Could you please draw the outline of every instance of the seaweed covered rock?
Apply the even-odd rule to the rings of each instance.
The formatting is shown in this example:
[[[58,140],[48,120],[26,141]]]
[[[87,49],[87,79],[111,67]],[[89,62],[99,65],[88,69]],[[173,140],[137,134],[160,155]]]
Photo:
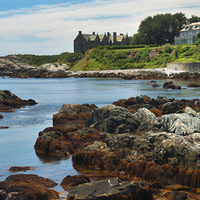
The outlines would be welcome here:
[[[15,108],[19,108],[23,106],[26,106],[38,104],[33,100],[31,99],[27,100],[23,100],[18,97],[10,91],[8,90],[0,90],[0,111],[3,112],[10,111]]]
[[[56,126],[61,126],[66,129],[74,129],[80,128],[84,126],[84,121],[88,119],[90,116],[93,109],[97,108],[96,105],[92,104],[91,105],[87,104],[79,105],[81,104],[64,104],[58,113],[53,115],[53,125]]]
[[[68,191],[70,187],[75,186],[77,186],[84,183],[90,182],[90,179],[84,175],[79,175],[71,176],[69,175],[67,176],[62,180],[61,185],[63,189]]]
[[[53,180],[43,178],[36,175],[17,174],[19,175],[12,175],[8,177],[5,181],[0,182],[0,199],[4,199],[11,200],[15,199],[20,200],[32,200],[47,199],[49,200],[58,199],[59,197],[58,193],[53,190],[47,188],[51,188],[54,187],[58,184],[52,181]]]
[[[118,178],[109,178],[111,179],[102,180],[89,183],[82,184],[78,186],[74,187],[71,187],[69,191],[68,199],[72,200],[76,200],[80,199],[84,200],[88,199],[92,199],[97,200],[95,199],[113,200],[117,199],[121,200],[126,199],[134,199],[147,200],[151,200],[153,199],[149,185],[145,182],[128,181],[124,182],[120,182]]]

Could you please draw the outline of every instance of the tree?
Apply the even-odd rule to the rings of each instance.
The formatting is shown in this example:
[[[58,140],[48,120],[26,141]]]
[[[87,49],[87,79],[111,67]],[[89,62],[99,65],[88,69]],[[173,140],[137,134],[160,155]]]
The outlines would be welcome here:
[[[138,34],[135,34],[133,38],[131,43],[134,44],[153,44],[158,43],[156,44],[174,43],[174,36],[178,36],[179,32],[182,28],[183,24],[185,24],[186,20],[185,14],[181,13],[177,13],[173,15],[169,13],[165,14],[158,14],[154,16],[153,17],[149,16],[145,19],[141,21],[138,31]]]
[[[200,20],[200,18],[198,16],[192,15],[191,18],[188,19],[190,23],[199,22]]]

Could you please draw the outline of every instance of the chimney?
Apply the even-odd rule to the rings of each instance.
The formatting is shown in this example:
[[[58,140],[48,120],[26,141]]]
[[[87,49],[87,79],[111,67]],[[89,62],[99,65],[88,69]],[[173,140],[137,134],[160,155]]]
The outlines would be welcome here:
[[[116,44],[117,42],[117,33],[115,32],[113,32],[113,43]]]
[[[95,35],[95,32],[94,32],[91,34]]]
[[[82,34],[82,31],[79,31],[79,34]]]

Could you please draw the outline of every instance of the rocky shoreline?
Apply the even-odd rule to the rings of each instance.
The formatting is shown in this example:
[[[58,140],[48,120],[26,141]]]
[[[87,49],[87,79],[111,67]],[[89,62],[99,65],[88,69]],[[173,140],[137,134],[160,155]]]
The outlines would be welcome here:
[[[200,160],[199,156],[200,136],[200,99],[186,100],[169,99],[159,95],[156,100],[146,96],[138,95],[137,97],[133,97],[126,100],[119,100],[111,104],[98,108],[94,105],[64,104],[58,113],[53,116],[53,127],[47,128],[39,133],[39,136],[34,146],[36,153],[65,157],[72,155],[73,164],[75,168],[80,166],[95,169],[104,173],[104,185],[112,179],[106,179],[105,177],[116,177],[122,180],[117,183],[120,187],[124,184],[130,188],[131,181],[135,180],[134,185],[139,185],[139,188],[131,191],[139,191],[129,195],[130,191],[126,189],[120,189],[127,192],[119,194],[115,191],[119,195],[113,197],[111,192],[106,189],[96,194],[92,188],[99,187],[93,185],[100,184],[95,182],[83,184],[79,186],[69,187],[69,198],[72,199],[88,199],[92,192],[94,199],[100,199],[101,195],[106,193],[106,197],[102,196],[102,199],[133,199],[158,199],[163,195],[163,191],[169,190],[164,199],[188,199],[185,197],[195,198],[199,196],[200,180]],[[91,193],[83,193],[87,189]],[[177,183],[179,189],[175,190]],[[123,183],[126,180],[130,181]],[[146,182],[140,182],[142,180]],[[78,194],[79,198],[75,194]]]
[[[138,79],[182,79],[187,80],[191,79],[200,80],[200,73],[198,72],[191,73],[186,71],[176,71],[170,70],[166,68],[162,69],[163,68],[153,69],[138,69],[116,70],[112,70],[90,71],[70,71],[70,67],[66,64],[52,63],[42,65],[38,67],[35,67],[24,63],[22,59],[14,55],[10,55],[6,57],[0,57],[0,77],[23,78],[67,78],[71,77],[82,78],[92,77],[107,78],[117,78],[137,80]]]

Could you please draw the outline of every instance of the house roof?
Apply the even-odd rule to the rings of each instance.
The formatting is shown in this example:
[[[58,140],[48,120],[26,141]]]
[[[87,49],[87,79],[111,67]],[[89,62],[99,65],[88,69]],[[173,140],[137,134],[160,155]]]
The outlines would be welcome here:
[[[93,34],[82,34],[83,37],[88,41],[90,38],[90,41],[95,41],[95,40],[97,36],[95,33],[95,35]],[[117,35],[116,38],[117,42],[121,42],[124,37],[124,36],[122,33],[121,35]],[[100,39],[100,41],[102,41],[105,35],[106,34],[100,34],[102,35],[98,35]],[[114,40],[112,35],[110,35],[109,40],[111,40],[113,43],[113,39]]]
[[[90,41],[94,41],[96,39],[97,35],[89,34],[82,34],[84,38],[88,41],[90,38]]]

